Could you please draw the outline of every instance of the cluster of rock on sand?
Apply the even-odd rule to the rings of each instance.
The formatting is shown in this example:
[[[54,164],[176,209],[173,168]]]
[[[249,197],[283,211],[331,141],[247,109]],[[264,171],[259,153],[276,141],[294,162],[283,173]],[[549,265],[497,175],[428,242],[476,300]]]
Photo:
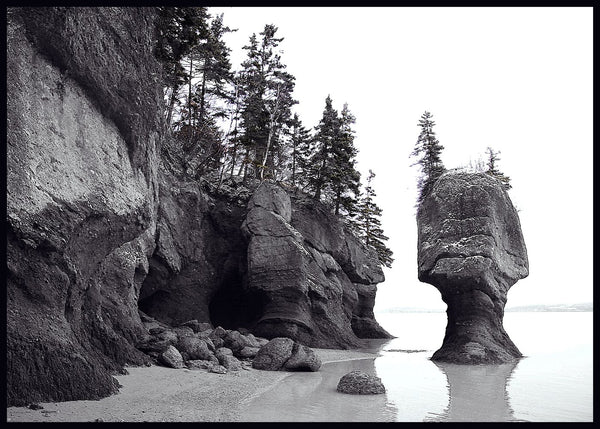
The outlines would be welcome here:
[[[142,314],[142,320],[149,333],[136,347],[150,356],[159,364],[174,368],[202,369],[216,373],[223,373],[251,368],[274,371],[282,370],[291,371],[318,371],[321,365],[321,360],[312,349],[289,338],[278,337],[271,340],[255,336],[245,329],[229,330],[219,326],[213,329],[210,324],[191,320],[173,328],[168,327],[152,318]]]
[[[219,326],[213,329],[210,324],[191,320],[173,328],[167,326],[146,315],[141,313],[143,322],[149,333],[136,347],[148,354],[159,364],[174,368],[203,369],[209,372],[224,374],[230,371],[253,368],[261,370],[278,371],[318,371],[321,366],[321,360],[314,350],[289,338],[279,337],[270,340],[255,336],[243,328],[239,330],[228,330]],[[341,378],[337,387],[338,392],[353,394],[376,394],[385,393],[385,388],[378,377],[359,371],[352,371]]]

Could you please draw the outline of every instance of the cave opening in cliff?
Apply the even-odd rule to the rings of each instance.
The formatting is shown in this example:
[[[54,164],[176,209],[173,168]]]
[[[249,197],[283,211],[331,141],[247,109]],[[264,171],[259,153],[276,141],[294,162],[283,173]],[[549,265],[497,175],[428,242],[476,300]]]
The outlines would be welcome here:
[[[251,329],[256,322],[262,317],[267,298],[264,293],[250,291],[244,287],[240,279],[231,279],[228,281],[224,282],[222,287],[212,296],[209,305],[210,318],[213,326],[221,326],[226,329],[233,329],[244,328]]]
[[[145,296],[141,296],[138,302],[138,308],[149,316],[157,318],[162,321],[166,323],[170,322],[170,320],[166,320],[165,316],[161,317],[164,313],[163,308],[170,298],[170,293],[166,291],[162,290],[158,290]]]

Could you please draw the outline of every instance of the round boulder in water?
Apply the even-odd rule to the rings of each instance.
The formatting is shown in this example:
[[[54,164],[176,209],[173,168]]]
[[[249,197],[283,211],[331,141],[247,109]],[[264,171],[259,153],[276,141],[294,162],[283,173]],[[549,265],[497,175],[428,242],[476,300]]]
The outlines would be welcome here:
[[[350,394],[381,394],[385,393],[385,388],[380,379],[381,378],[356,370],[343,376],[340,380],[337,387],[338,392]]]

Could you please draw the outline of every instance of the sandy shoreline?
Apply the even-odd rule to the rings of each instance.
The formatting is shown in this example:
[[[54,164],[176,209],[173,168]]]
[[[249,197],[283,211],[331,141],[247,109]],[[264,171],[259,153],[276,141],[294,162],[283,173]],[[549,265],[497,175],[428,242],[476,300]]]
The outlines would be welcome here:
[[[245,421],[238,412],[244,404],[254,397],[267,390],[292,373],[278,371],[244,370],[222,374],[209,373],[202,370],[174,369],[159,366],[126,368],[130,374],[115,376],[122,386],[119,393],[97,401],[74,401],[54,403],[40,403],[42,409],[34,410],[24,407],[7,407],[7,422],[88,422],[100,419],[105,422],[182,422],[191,421],[224,422]],[[375,358],[378,354],[347,350],[314,349],[324,363],[356,359]]]

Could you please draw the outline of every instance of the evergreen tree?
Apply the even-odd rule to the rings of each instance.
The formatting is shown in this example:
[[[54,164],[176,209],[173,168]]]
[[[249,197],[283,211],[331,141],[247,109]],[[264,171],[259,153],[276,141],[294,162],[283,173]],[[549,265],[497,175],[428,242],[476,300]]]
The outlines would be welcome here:
[[[311,163],[308,173],[308,187],[310,191],[314,193],[314,198],[320,201],[323,189],[329,178],[333,175],[331,162],[333,146],[338,137],[339,131],[339,120],[337,111],[333,107],[331,97],[328,95],[325,101],[325,106],[322,117],[319,123],[315,128],[316,132],[313,143],[314,147],[314,151],[310,159]]]
[[[425,111],[421,117],[418,124],[422,128],[411,156],[420,157],[413,165],[419,165],[421,170],[421,175],[418,180],[418,189],[419,193],[417,203],[419,203],[430,193],[435,182],[446,170],[442,162],[440,157],[443,147],[437,139],[433,130],[435,123],[432,119],[432,113]]]
[[[487,147],[486,152],[488,154],[487,169],[486,173],[490,175],[499,179],[502,183],[505,189],[507,190],[512,188],[512,185],[510,185],[510,178],[499,171],[497,167],[497,163],[500,159],[500,152],[495,152],[491,147]]]
[[[376,174],[370,169],[364,194],[360,200],[358,212],[357,227],[359,235],[367,246],[375,250],[379,260],[382,264],[389,268],[393,262],[392,251],[383,243],[389,239],[384,235],[380,220],[382,210],[378,207],[374,201],[376,194],[371,183]]]
[[[340,126],[338,138],[332,148],[333,158],[333,173],[330,179],[330,186],[334,193],[334,211],[337,215],[341,213],[345,215],[352,216],[354,212],[360,190],[360,174],[356,167],[356,158],[358,151],[354,145],[355,133],[352,127],[356,120],[352,113],[349,111],[347,103],[345,103],[342,110],[340,118]]]
[[[354,132],[352,128],[355,119],[349,110],[347,104],[344,105],[341,116],[333,109],[331,97],[326,98],[325,108],[314,138],[314,152],[310,160],[312,165],[308,171],[308,187],[314,194],[315,199],[322,199],[333,206],[334,213],[352,216],[354,212],[360,185],[360,174],[356,169],[356,156],[358,152],[354,145]]]
[[[217,118],[223,118],[226,114],[224,110],[216,105],[215,101],[220,99],[229,100],[232,96],[226,89],[226,85],[232,82],[233,76],[229,56],[230,50],[222,39],[226,33],[237,31],[223,25],[223,15],[221,14],[213,19],[210,23],[207,40],[199,44],[190,57],[196,64],[194,70],[196,75],[200,75],[198,84],[191,99],[195,109],[190,108],[190,112],[199,124],[205,123],[208,115]]]
[[[248,58],[243,62],[241,94],[242,100],[241,122],[242,134],[240,140],[245,147],[246,153],[246,163],[250,162],[260,169],[259,177],[264,178],[265,169],[269,169],[273,177],[276,166],[276,154],[280,149],[280,134],[284,125],[289,123],[291,116],[291,107],[298,102],[292,98],[295,77],[285,71],[286,66],[281,62],[281,55],[275,50],[283,39],[275,37],[278,28],[273,25],[265,25],[264,29],[260,34],[263,38],[259,41],[254,33],[250,38],[249,44],[242,48],[248,51]]]
[[[233,79],[229,57],[230,50],[222,39],[223,35],[234,30],[224,26],[221,15],[214,18],[210,23],[206,38],[201,40],[193,47],[184,61],[189,72],[188,87],[185,106],[178,118],[173,124],[175,135],[181,145],[185,158],[184,163],[196,174],[201,174],[207,170],[214,170],[218,168],[225,149],[222,132],[219,126],[218,122],[226,117],[226,111],[222,104],[229,102],[232,96],[227,90],[227,86]]]
[[[182,61],[201,40],[208,38],[208,13],[206,7],[158,7],[158,14],[156,56],[163,66],[163,77],[167,91],[168,99],[166,110],[166,120],[167,126],[171,125],[174,107],[180,90],[184,84],[189,82],[191,76],[182,65]]]
[[[291,123],[291,137],[290,141],[291,145],[291,152],[288,167],[290,171],[290,179],[293,186],[297,186],[305,183],[302,173],[308,170],[310,154],[312,148],[311,141],[311,137],[309,131],[303,126],[302,122],[299,118],[298,114],[294,114]]]

